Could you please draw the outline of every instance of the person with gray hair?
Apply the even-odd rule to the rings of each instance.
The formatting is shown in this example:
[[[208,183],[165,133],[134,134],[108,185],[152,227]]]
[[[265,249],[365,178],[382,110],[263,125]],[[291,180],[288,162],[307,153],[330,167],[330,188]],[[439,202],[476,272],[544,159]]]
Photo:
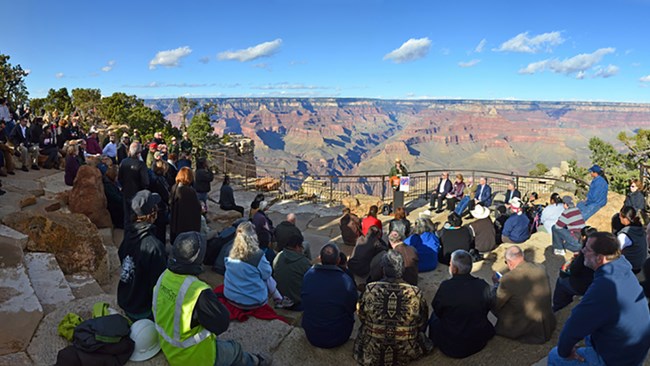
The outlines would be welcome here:
[[[144,162],[140,159],[141,145],[137,142],[132,142],[129,148],[129,157],[123,160],[120,164],[118,175],[118,181],[121,185],[124,202],[124,210],[125,228],[132,220],[131,200],[140,190],[148,189],[150,182],[148,170]]]
[[[329,242],[320,249],[320,264],[316,264],[307,271],[303,278],[301,296],[303,308],[302,326],[309,342],[316,347],[325,348],[332,348],[344,344],[350,337],[354,323],[354,315],[358,298],[356,286],[353,280],[340,266],[340,250],[336,244]]]
[[[515,245],[506,249],[505,256],[505,261],[509,271],[500,276],[499,272],[492,278],[495,285],[492,291],[495,298],[495,304],[493,308],[493,314],[498,318],[495,328],[496,334],[530,344],[541,344],[547,342],[550,338],[556,325],[556,319],[552,311],[551,298],[551,289],[548,276],[543,265],[526,261],[522,249]]]
[[[421,357],[432,351],[433,347],[432,342],[426,336],[424,331],[428,317],[428,306],[419,287],[408,284],[401,279],[404,268],[404,261],[400,253],[393,250],[388,252],[381,258],[381,265],[384,275],[381,281],[374,282],[367,284],[358,305],[358,317],[361,323],[354,345],[353,356],[360,365],[373,365],[384,364],[384,360],[392,360],[393,365],[404,365]]]
[[[426,218],[418,218],[415,222],[413,234],[404,240],[404,244],[412,247],[416,250],[418,257],[418,272],[426,272],[434,270],[437,268],[438,260],[438,253],[440,249],[440,240],[435,234],[436,227],[430,219]]]
[[[392,251],[400,253],[403,259],[403,263],[404,267],[403,272],[403,280],[412,285],[417,286],[418,280],[418,267],[419,259],[418,254],[414,247],[406,245],[403,243],[404,237],[399,231],[391,231],[388,237]],[[370,281],[379,281],[385,273],[383,273],[383,266],[381,260],[382,256],[375,256],[370,266]]]
[[[492,306],[493,300],[490,287],[487,282],[471,275],[473,258],[466,250],[457,250],[452,253],[449,270],[451,278],[442,282],[432,302],[433,312],[429,321],[429,337],[438,348],[447,356],[457,358],[464,358],[476,353],[483,349],[494,335],[495,331],[487,316]]]

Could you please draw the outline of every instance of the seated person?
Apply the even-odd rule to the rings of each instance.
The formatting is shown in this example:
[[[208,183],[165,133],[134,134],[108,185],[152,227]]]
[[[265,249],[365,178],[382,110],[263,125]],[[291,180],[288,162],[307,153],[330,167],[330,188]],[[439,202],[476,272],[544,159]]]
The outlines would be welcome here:
[[[581,249],[580,236],[582,228],[585,227],[585,221],[579,209],[574,206],[572,198],[569,196],[564,196],[562,199],[564,208],[565,208],[556,223],[552,228],[552,245],[554,249],[554,254],[556,255],[565,256],[565,248],[575,253]]]
[[[466,226],[462,226],[462,220],[460,216],[453,211],[448,217],[447,223],[440,233],[441,250],[438,253],[438,262],[449,265],[451,254],[456,250],[461,249],[469,252],[472,249],[474,249],[474,241],[470,229]]]
[[[523,212],[521,199],[517,198],[513,198],[510,202],[510,208],[513,214],[509,216],[504,225],[502,233],[502,239],[503,243],[512,243],[517,244],[522,243],[529,239],[530,235],[529,226],[530,222],[528,218]]]
[[[641,223],[640,218],[634,208],[630,206],[624,206],[619,213],[620,221],[623,226],[621,230],[616,233],[620,248],[622,253],[632,266],[632,270],[635,274],[640,272],[647,257],[648,251],[648,247],[645,230]]]
[[[553,295],[553,311],[556,312],[564,308],[572,302],[574,296],[583,296],[593,280],[593,270],[584,265],[584,254],[582,250],[575,254],[572,260],[568,263],[562,266],[559,277],[558,277]],[[594,228],[586,225],[581,231],[583,249],[589,235],[598,231]]]
[[[403,279],[406,282],[417,287],[418,279],[418,265],[419,259],[416,251],[413,247],[405,245],[400,233],[396,231],[394,231],[389,234],[389,243],[391,250],[399,252],[402,256],[404,264]],[[370,267],[370,274],[368,278],[368,282],[372,282],[381,280],[383,276],[381,261],[384,253],[382,253],[375,256],[371,262]]]
[[[404,261],[401,255],[395,251],[389,251],[382,257],[381,264],[383,275],[383,280],[367,284],[358,304],[358,317],[361,324],[356,338],[354,342],[353,354],[354,358],[360,365],[373,366],[381,364],[386,360],[391,360],[394,365],[405,365],[431,352],[433,348],[431,342],[426,336],[424,332],[428,318],[428,306],[420,289],[403,281]]]
[[[397,207],[394,214],[394,219],[389,221],[389,232],[396,231],[400,232],[403,237],[408,237],[411,232],[411,225],[410,221],[406,217],[406,210],[402,207]]]
[[[588,170],[593,178],[590,184],[588,193],[585,200],[578,203],[576,207],[580,210],[585,222],[599,210],[607,204],[609,184],[604,172],[598,165],[594,165]]]
[[[474,239],[474,243],[475,249],[482,253],[488,252],[492,250],[496,247],[496,236],[495,227],[490,217],[490,210],[480,205],[475,205],[474,209],[470,211],[471,215],[477,220],[468,225]]]
[[[516,183],[513,181],[508,181],[507,186],[507,190],[505,194],[504,205],[505,203],[506,208],[510,208],[510,202],[513,198],[517,198],[521,199],[521,195],[520,191],[516,188]]]
[[[493,290],[495,301],[493,312],[498,319],[495,326],[496,334],[530,344],[541,344],[547,342],[550,338],[556,325],[556,320],[551,308],[551,290],[548,276],[543,265],[527,262],[522,251],[519,246],[512,246],[506,249],[505,258],[509,271],[503,274],[501,278],[495,275],[493,279],[495,286]]]
[[[255,309],[267,304],[269,295],[273,297],[276,307],[288,307],[293,306],[293,302],[287,297],[283,297],[277,288],[277,284],[272,275],[272,268],[259,246],[254,226],[249,222],[243,222],[237,228],[236,236],[231,250],[225,261],[224,290],[224,295],[231,304],[243,310]]]
[[[294,235],[289,238],[284,248],[275,258],[273,262],[273,268],[274,276],[277,282],[278,290],[290,299],[294,304],[289,310],[302,310],[301,299],[301,289],[304,275],[311,266],[310,262],[304,254],[303,240],[302,236]]]
[[[79,161],[77,157],[79,153],[79,148],[76,144],[72,144],[67,147],[67,152],[65,162],[65,169],[64,180],[65,184],[69,186],[73,186],[74,181],[78,172],[80,165]]]
[[[316,264],[305,273],[302,284],[301,301],[304,311],[302,319],[302,327],[310,344],[320,348],[332,348],[337,347],[347,342],[350,337],[354,323],[354,315],[358,298],[356,286],[352,278],[339,267],[342,257],[338,247],[332,243],[328,243],[321,248],[320,255],[320,264]]]
[[[449,270],[451,278],[442,282],[432,302],[433,311],[429,324],[429,337],[433,342],[445,355],[455,358],[465,358],[482,350],[490,339],[495,335],[495,331],[487,316],[492,306],[492,299],[490,286],[483,280],[471,275],[473,259],[469,253],[463,250],[457,250],[452,253]]]
[[[382,222],[377,218],[378,210],[378,206],[372,205],[369,209],[367,216],[363,218],[362,223],[362,231],[363,235],[367,235],[368,231],[371,226],[376,226],[379,230],[381,234],[382,230]]]
[[[474,204],[480,204],[485,207],[490,207],[492,203],[492,192],[491,188],[487,183],[487,178],[482,176],[479,180],[479,184],[476,189],[474,199]]]
[[[436,210],[436,213],[440,213],[443,211],[442,206],[444,201],[448,194],[452,191],[453,187],[452,183],[449,179],[449,173],[444,171],[441,175],[441,178],[434,192],[432,192],[430,199],[430,210]]]
[[[220,191],[219,204],[221,209],[226,211],[231,210],[239,211],[243,218],[244,212],[244,208],[235,204],[235,201],[233,189],[230,185],[230,179],[228,175],[225,175]]]
[[[557,193],[553,193],[550,198],[549,205],[544,208],[542,212],[540,222],[543,226],[543,230],[548,233],[552,235],[552,228],[556,223],[559,218],[565,209],[563,201],[561,196]]]
[[[369,276],[372,261],[378,254],[383,253],[389,249],[387,245],[381,238],[380,230],[374,226],[369,229],[368,235],[359,237],[350,257],[348,261],[348,268],[353,274],[364,279]]]
[[[418,272],[426,272],[434,270],[437,268],[438,260],[438,253],[440,249],[440,241],[435,232],[435,226],[431,220],[426,218],[418,218],[415,223],[413,234],[404,240],[404,244],[411,246],[416,250],[419,259],[418,264]]]
[[[362,233],[361,222],[360,218],[356,215],[352,213],[348,207],[344,207],[342,211],[343,215],[339,223],[341,234],[342,239],[345,245],[354,246],[356,243],[358,238],[363,235]]]
[[[464,191],[466,186],[463,180],[464,180],[463,175],[459,173],[456,177],[452,190],[446,195],[447,203],[447,209],[450,211],[455,211],[456,207],[456,203],[462,200],[464,196]]]

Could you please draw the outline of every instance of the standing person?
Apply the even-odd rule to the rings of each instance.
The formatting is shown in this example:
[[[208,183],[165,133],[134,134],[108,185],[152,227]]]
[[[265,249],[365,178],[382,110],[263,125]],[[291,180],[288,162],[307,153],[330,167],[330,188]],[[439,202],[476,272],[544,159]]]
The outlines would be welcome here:
[[[66,160],[65,168],[64,179],[65,184],[72,187],[80,166],[79,161],[77,158],[79,151],[79,146],[72,144],[67,147]],[[121,225],[124,226],[124,223]]]
[[[190,155],[192,154],[193,144],[191,140],[190,141],[189,136],[187,132],[183,132],[182,137],[182,139],[180,143],[180,149],[181,153],[185,153],[186,155]]]
[[[119,186],[117,183],[118,169],[117,165],[111,165],[107,170],[102,179],[104,191],[107,201],[107,206],[114,228],[124,229],[124,221],[123,196]]]
[[[168,157],[167,164],[168,162],[168,167],[166,176],[168,183],[170,187],[174,185],[175,184],[175,180],[178,173],[178,169],[176,165],[177,158],[176,154],[171,153]]]
[[[92,126],[89,132],[89,136],[86,139],[87,148],[86,146],[86,152],[91,155],[101,155],[102,153],[102,149],[100,146],[98,138],[98,131],[96,127]]]
[[[194,186],[197,192],[197,196],[204,206],[207,208],[208,195],[211,189],[211,184],[214,179],[214,173],[208,169],[207,163],[205,158],[202,157],[197,160],[197,168],[195,172],[195,181]]]
[[[323,348],[333,348],[341,345],[348,341],[352,332],[354,323],[354,315],[358,298],[356,287],[352,278],[339,267],[341,258],[339,249],[334,243],[328,243],[321,248],[319,257],[320,263],[313,266],[305,273],[302,284],[301,299],[304,311],[301,324],[309,343],[316,347]]]
[[[616,238],[611,233],[599,232],[591,235],[583,249],[585,266],[594,270],[594,279],[580,302],[575,306],[560,335],[557,346],[552,349],[548,357],[548,364],[552,366],[573,365],[641,365],[646,357],[650,346],[650,315],[647,301],[638,280],[632,273],[630,263],[621,254]],[[578,348],[577,343],[585,339],[586,346]]]
[[[367,216],[363,218],[362,223],[362,231],[363,235],[367,235],[368,231],[371,226],[376,226],[379,230],[381,234],[382,230],[382,223],[377,217],[378,212],[378,208],[376,205],[372,205],[369,209]]]
[[[433,342],[445,355],[455,358],[464,358],[476,353],[483,349],[495,334],[494,328],[487,318],[493,303],[490,286],[483,280],[471,275],[473,259],[469,253],[463,250],[457,250],[452,253],[449,270],[451,278],[442,282],[432,302],[433,311],[429,323],[429,337]]]
[[[506,249],[505,258],[509,271],[503,274],[501,278],[495,275],[493,279],[495,286],[493,290],[495,301],[493,312],[498,319],[495,328],[496,334],[530,344],[541,344],[547,342],[550,338],[556,325],[556,320],[552,311],[551,300],[551,292],[549,279],[544,266],[526,261],[523,252],[519,246],[512,246]]]
[[[646,233],[644,228],[641,223],[640,218],[633,207],[629,206],[624,206],[619,213],[619,220],[624,227],[616,233],[617,239],[619,243],[621,252],[630,263],[635,274],[640,272],[646,260],[648,253],[648,245],[646,239]]]
[[[225,175],[220,191],[219,204],[221,209],[226,211],[233,210],[237,211],[241,213],[242,217],[244,216],[244,208],[235,204],[234,192],[232,187],[230,184],[230,179],[228,175]]]
[[[390,181],[393,192],[393,210],[397,210],[397,207],[402,207],[404,204],[404,192],[400,190],[400,177],[404,176],[408,176],[408,172],[407,168],[403,165],[400,158],[396,158],[394,166],[392,166],[389,172]]]
[[[121,273],[117,291],[118,304],[132,321],[148,318],[152,320],[152,292],[158,278],[167,267],[167,257],[164,244],[155,237],[153,224],[157,216],[157,207],[161,199],[159,195],[146,190],[141,190],[131,199],[131,208],[135,215],[135,219],[126,228],[123,240],[118,251],[121,267]]]
[[[132,213],[131,208],[131,200],[135,195],[136,193],[149,187],[149,176],[147,168],[144,163],[140,158],[141,150],[141,146],[139,142],[133,142],[129,147],[129,157],[121,162],[118,173],[118,181],[121,185],[124,198],[124,211],[125,227],[131,220]]]
[[[117,149],[115,132],[111,131],[108,135],[108,142],[104,147],[102,151],[102,155],[104,155],[110,158],[113,162],[115,165],[117,162]]]
[[[639,217],[643,218],[643,212],[646,206],[645,199],[643,192],[643,184],[639,179],[635,179],[630,182],[630,193],[627,194],[623,206],[629,206],[634,208],[636,212]],[[618,213],[614,215],[613,214],[611,223],[612,231],[615,234],[621,230],[624,226],[621,222],[619,213]]]
[[[58,147],[55,141],[51,126],[49,124],[45,124],[43,130],[39,144],[40,154],[48,156],[46,161],[43,166],[45,169],[49,169],[53,168],[58,169],[60,162],[60,157]]]
[[[342,210],[343,215],[339,222],[339,225],[342,239],[345,245],[354,246],[356,243],[358,238],[363,235],[362,232],[361,221],[359,217],[351,212],[351,211],[348,207],[344,207]]]
[[[192,185],[194,181],[194,176],[191,169],[185,167],[180,170],[177,176],[175,185],[171,188],[170,203],[171,212],[170,231],[170,242],[175,242],[176,236],[181,233],[191,231],[200,232],[201,226],[201,206],[196,193]]]
[[[452,191],[453,187],[452,183],[449,179],[449,172],[442,172],[440,180],[435,191],[431,194],[430,201],[430,210],[437,210],[434,212],[439,213],[443,212],[442,206],[444,200],[448,194]]]
[[[608,181],[603,170],[598,165],[594,165],[589,169],[592,179],[589,190],[585,201],[578,202],[576,206],[580,211],[585,221],[586,221],[603,207],[607,204],[608,186]]]
[[[128,134],[125,131],[121,137],[120,143],[118,144],[116,152],[117,160],[118,163],[120,163],[125,159],[128,157],[128,151],[130,143],[130,139]]]
[[[166,243],[167,224],[169,223],[169,210],[170,188],[166,179],[167,163],[163,161],[155,161],[153,168],[153,176],[151,177],[150,188],[151,191],[160,195],[161,199],[158,210],[158,216],[155,222],[155,232],[156,236],[161,242]]]
[[[474,200],[474,204],[480,204],[487,208],[491,206],[492,202],[492,192],[491,188],[487,183],[487,178],[482,176],[479,180],[479,184],[476,189]]]
[[[26,172],[29,171],[29,165],[34,170],[39,170],[37,163],[38,161],[39,149],[38,145],[34,145],[29,141],[30,132],[27,126],[28,119],[25,117],[20,119],[19,125],[15,126],[10,134],[9,139],[13,145],[15,150],[19,152],[22,165],[22,170]]]
[[[456,176],[455,181],[453,185],[452,191],[448,193],[446,197],[447,199],[447,209],[450,211],[454,211],[456,207],[456,203],[463,199],[464,195],[464,191],[466,186],[464,182],[464,178],[462,174],[458,173]]]
[[[176,136],[172,136],[171,139],[171,143],[168,149],[169,153],[172,154],[176,154],[176,156],[179,156],[180,152],[180,146],[177,142],[177,140]]]
[[[381,266],[383,274],[382,281],[368,283],[358,303],[358,317],[361,325],[353,347],[353,357],[360,365],[371,366],[383,364],[405,365],[431,352],[433,348],[431,342],[424,333],[428,319],[428,306],[420,289],[403,281],[404,261],[401,255],[395,251],[389,251],[381,258]]]
[[[230,322],[228,310],[219,300],[209,285],[195,277],[203,271],[202,265],[206,250],[205,237],[196,232],[187,232],[179,235],[173,246],[169,266],[159,278],[153,292],[153,312],[162,350],[170,366],[199,365],[265,366],[271,364],[272,360],[269,356],[244,352],[240,344],[233,340],[225,341],[217,339],[217,335],[227,331]]]

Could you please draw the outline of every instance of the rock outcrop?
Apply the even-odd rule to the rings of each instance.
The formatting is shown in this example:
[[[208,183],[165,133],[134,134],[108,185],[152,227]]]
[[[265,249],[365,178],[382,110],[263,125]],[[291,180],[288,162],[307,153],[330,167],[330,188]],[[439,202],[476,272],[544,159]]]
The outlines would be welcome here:
[[[107,201],[105,196],[101,173],[97,168],[85,165],[80,168],[74,181],[73,188],[69,195],[68,206],[71,212],[84,214],[99,228],[111,227],[112,223],[110,215],[107,209]]]

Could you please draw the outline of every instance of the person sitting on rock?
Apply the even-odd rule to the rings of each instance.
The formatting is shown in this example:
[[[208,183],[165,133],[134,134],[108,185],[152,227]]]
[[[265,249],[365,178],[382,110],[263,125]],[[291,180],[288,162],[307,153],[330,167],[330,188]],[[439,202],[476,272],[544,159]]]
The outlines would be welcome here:
[[[157,207],[161,200],[160,196],[147,190],[141,190],[131,199],[131,209],[135,215],[135,220],[126,227],[123,240],[119,248],[118,253],[121,265],[121,272],[117,292],[118,303],[128,317],[134,321],[147,318],[152,320],[152,291],[159,277],[167,267],[167,255],[165,249],[165,244],[155,237],[153,224],[157,216]]]
[[[363,218],[362,223],[362,231],[363,235],[367,235],[368,231],[371,226],[376,226],[379,230],[381,234],[382,230],[382,222],[377,218],[378,210],[378,206],[372,205],[369,209],[367,216]]]
[[[372,226],[369,230],[368,235],[359,237],[350,257],[348,261],[348,267],[353,274],[364,279],[368,277],[370,273],[371,263],[375,257],[381,258],[381,255],[388,250],[388,245],[382,240],[380,231],[376,226]]]
[[[219,300],[209,285],[195,277],[203,271],[202,265],[206,250],[206,239],[197,232],[186,232],[178,235],[172,249],[169,268],[160,276],[154,290],[153,308],[158,336],[162,350],[169,364],[173,366],[188,365],[270,365],[272,361],[271,356],[244,352],[238,342],[231,340],[225,341],[217,339],[217,335],[226,331],[230,323],[228,310]]]
[[[310,344],[320,348],[333,348],[341,345],[348,341],[352,332],[354,323],[354,315],[358,298],[356,286],[352,278],[345,273],[339,266],[341,259],[340,251],[334,243],[328,243],[321,248],[319,259],[320,263],[313,266],[305,273],[302,284],[301,301],[304,311],[302,319],[302,327]]]
[[[411,230],[411,222],[405,217],[407,216],[404,207],[397,207],[394,214],[394,219],[389,221],[389,232],[396,231],[400,232],[403,237],[407,237],[410,236]]]
[[[211,184],[214,179],[214,174],[207,165],[207,161],[203,156],[197,160],[197,168],[195,172],[195,179],[194,186],[196,190],[199,199],[202,203],[207,209],[208,195],[211,189]]]
[[[64,180],[65,184],[72,187],[80,166],[79,161],[76,157],[79,153],[79,148],[76,144],[72,144],[67,147]]]
[[[561,267],[553,295],[553,311],[556,312],[568,306],[573,300],[574,296],[584,296],[586,291],[592,283],[594,274],[593,270],[584,264],[584,254],[581,249],[572,259],[571,261]],[[589,236],[597,232],[597,229],[586,225],[581,231],[581,235],[582,249],[586,243]]]
[[[340,220],[339,225],[342,239],[345,245],[355,246],[358,238],[364,234],[362,232],[361,221],[358,216],[352,213],[348,207],[344,207],[342,210],[343,216]]]
[[[592,180],[587,195],[586,200],[579,202],[576,206],[580,211],[585,221],[586,221],[603,207],[607,204],[608,187],[608,181],[603,170],[597,165],[593,165],[589,170],[590,173],[593,179]]]
[[[419,258],[417,252],[414,247],[405,245],[403,241],[404,239],[399,232],[393,231],[388,236],[390,249],[399,252],[402,256],[404,264],[403,280],[412,285],[417,286],[418,280],[418,268]],[[382,254],[374,257],[370,266],[370,275],[368,279],[369,282],[382,280],[381,279],[383,275],[381,263]]]
[[[504,225],[502,233],[502,242],[516,244],[522,243],[529,239],[530,235],[529,226],[530,220],[524,213],[522,207],[522,201],[518,198],[514,198],[509,201],[510,209],[513,214],[509,216]]]
[[[621,252],[632,266],[632,270],[635,274],[640,272],[647,257],[648,253],[648,245],[646,239],[646,232],[636,211],[632,206],[624,206],[619,213],[621,223],[624,227],[615,234],[619,243]]]
[[[637,215],[643,218],[643,212],[646,207],[646,200],[645,196],[643,192],[643,184],[640,179],[635,179],[630,182],[630,192],[626,196],[623,206],[629,206],[633,207],[636,211]],[[615,234],[621,230],[624,226],[621,222],[620,217],[620,213],[615,213],[612,217],[611,223],[612,231]]]
[[[383,364],[390,360],[388,364],[399,365],[405,365],[431,352],[433,348],[431,341],[427,338],[424,332],[428,319],[428,306],[420,289],[403,281],[402,276],[404,272],[404,260],[399,252],[392,250],[384,254],[380,262],[383,274],[381,281],[368,283],[358,303],[358,317],[361,324],[353,348],[354,359],[360,364],[366,366],[371,366]]]
[[[555,255],[565,256],[565,248],[575,253],[581,249],[580,238],[580,231],[586,226],[580,210],[574,207],[572,198],[569,196],[564,196],[562,199],[565,209],[556,223],[552,228],[552,241]]]
[[[237,225],[236,234],[232,248],[225,260],[224,295],[229,302],[240,309],[247,310],[255,309],[267,304],[269,296],[273,297],[276,307],[288,307],[293,306],[293,302],[287,297],[283,297],[277,287],[277,283],[272,276],[272,269],[271,265],[260,248],[253,223],[247,221]]]
[[[426,218],[418,218],[415,222],[413,234],[404,240],[404,244],[411,246],[416,250],[418,257],[418,272],[426,272],[434,270],[437,268],[438,260],[438,253],[440,250],[440,241],[435,232],[436,227],[430,219]]]
[[[496,334],[525,343],[540,344],[547,342],[550,338],[556,325],[556,320],[551,308],[551,290],[548,276],[543,265],[532,263],[525,260],[523,252],[519,246],[511,246],[505,250],[505,260],[509,270],[500,277],[496,275],[492,278],[494,283],[493,294],[495,301],[493,312],[498,319],[495,328]]]
[[[451,278],[442,282],[432,302],[433,311],[429,323],[429,337],[433,342],[445,355],[455,358],[465,358],[482,350],[490,339],[495,335],[495,331],[487,316],[492,306],[493,300],[490,287],[485,281],[471,275],[473,258],[467,251],[457,250],[452,253],[449,270]]]
[[[479,253],[484,253],[492,251],[496,246],[496,232],[494,224],[490,216],[490,210],[480,205],[475,205],[474,209],[470,211],[471,215],[477,220],[468,225],[474,239],[474,243],[475,249],[479,251]]]
[[[469,252],[470,250],[474,249],[474,241],[470,229],[466,226],[462,226],[462,218],[453,211],[448,217],[447,222],[439,234],[441,246],[441,248],[438,254],[438,261],[446,265],[449,265],[451,255],[455,250],[462,249]]]
[[[244,207],[236,205],[235,201],[233,188],[230,184],[230,177],[227,175],[225,175],[220,191],[219,204],[221,209],[227,211],[234,210],[240,213],[243,218],[244,214]]]
[[[272,262],[275,257],[275,253],[271,247],[274,240],[273,234],[274,232],[274,227],[273,223],[266,213],[268,206],[268,201],[261,201],[259,204],[259,208],[252,218],[252,222],[255,226],[260,247],[264,251],[269,262]]]
[[[550,196],[549,205],[544,208],[542,212],[540,221],[542,225],[543,229],[539,229],[548,233],[552,236],[552,229],[561,215],[565,210],[563,201],[561,196],[557,193],[554,193]]]
[[[275,248],[278,252],[283,250],[287,245],[290,240],[293,236],[298,236],[302,238],[303,242],[304,251],[304,255],[310,260],[312,259],[310,247],[308,243],[304,241],[303,235],[299,228],[296,225],[296,221],[297,219],[295,213],[290,213],[286,215],[286,219],[276,226],[274,230],[274,237],[276,244]]]
[[[298,311],[302,310],[301,297],[301,289],[304,276],[311,266],[310,260],[304,254],[303,238],[302,235],[291,235],[282,251],[278,253],[273,262],[273,269],[274,277],[277,282],[277,286],[279,291],[293,301],[294,305],[288,309]]]

